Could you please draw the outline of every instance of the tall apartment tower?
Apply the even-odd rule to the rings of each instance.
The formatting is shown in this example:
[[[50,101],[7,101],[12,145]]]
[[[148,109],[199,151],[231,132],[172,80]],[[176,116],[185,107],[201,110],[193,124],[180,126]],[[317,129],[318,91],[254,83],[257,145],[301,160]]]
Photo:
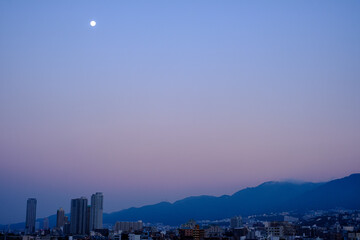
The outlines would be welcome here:
[[[27,200],[26,219],[25,230],[27,234],[31,234],[35,232],[36,213],[36,209],[37,201],[35,198],[30,198]]]
[[[85,235],[86,233],[87,212],[87,198],[83,197],[75,199],[71,199],[71,207],[70,230],[71,234]]]
[[[61,208],[57,210],[57,218],[56,227],[59,228],[64,227],[65,221],[65,213],[63,209]]]
[[[97,193],[92,195],[91,197],[91,201],[90,220],[90,231],[96,229],[102,229],[103,225],[103,195],[101,192],[97,192]]]

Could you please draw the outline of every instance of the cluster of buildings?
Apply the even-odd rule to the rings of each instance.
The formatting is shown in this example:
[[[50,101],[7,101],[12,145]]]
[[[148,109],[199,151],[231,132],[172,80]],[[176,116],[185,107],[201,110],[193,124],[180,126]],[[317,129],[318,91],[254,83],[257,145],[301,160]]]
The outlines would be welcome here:
[[[243,218],[237,216],[230,219],[226,219],[219,221],[200,221],[200,226],[193,221],[183,225],[178,229],[179,234],[177,239],[200,240],[213,239],[240,240],[244,240],[248,239],[253,240],[318,240],[326,239],[335,240],[360,240],[360,211],[331,210],[333,211],[311,211],[305,214],[295,214],[292,216],[288,213],[278,213],[266,215],[266,214],[250,216]]]
[[[65,215],[65,211],[61,208],[57,210],[56,226],[53,230],[53,232],[57,232],[58,235],[89,235],[91,231],[97,230],[101,230],[103,227],[103,193],[97,192],[91,196],[91,202],[89,206],[88,202],[88,198],[84,197],[73,199],[72,198],[71,203],[70,222],[67,215]],[[36,219],[36,212],[37,200],[34,198],[29,198],[27,201],[26,217],[25,228],[25,233],[30,235],[35,233]],[[49,219],[44,217],[43,230],[49,231]]]
[[[36,209],[37,201],[33,198],[28,199],[26,215],[25,233],[10,236],[9,233],[0,233],[0,240],[20,240],[74,240],[78,239],[97,240],[321,240],[325,239],[336,240],[360,240],[360,211],[333,210],[329,211],[311,211],[304,213],[289,212],[257,215],[243,217],[239,216],[215,221],[205,220],[199,221],[191,220],[179,226],[165,226],[161,223],[157,224],[144,223],[140,221],[131,222],[119,221],[114,224],[103,227],[103,193],[96,193],[91,196],[91,202],[89,206],[87,198],[83,197],[71,200],[71,206],[70,221],[62,208],[57,210],[56,221],[56,226],[50,230],[48,217],[44,219],[43,230],[35,233]]]

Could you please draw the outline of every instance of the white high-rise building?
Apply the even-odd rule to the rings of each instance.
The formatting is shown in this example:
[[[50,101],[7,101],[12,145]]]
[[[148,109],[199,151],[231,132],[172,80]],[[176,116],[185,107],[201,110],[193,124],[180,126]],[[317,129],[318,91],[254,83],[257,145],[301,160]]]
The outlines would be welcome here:
[[[97,192],[97,193],[92,195],[91,198],[90,220],[90,230],[101,229],[103,228],[103,195],[101,192]]]

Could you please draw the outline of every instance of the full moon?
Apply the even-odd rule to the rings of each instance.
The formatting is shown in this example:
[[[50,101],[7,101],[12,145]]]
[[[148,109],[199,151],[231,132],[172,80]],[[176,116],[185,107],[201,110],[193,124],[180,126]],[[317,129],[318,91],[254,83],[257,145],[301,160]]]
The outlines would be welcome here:
[[[96,21],[90,21],[90,24],[93,28],[96,24]]]

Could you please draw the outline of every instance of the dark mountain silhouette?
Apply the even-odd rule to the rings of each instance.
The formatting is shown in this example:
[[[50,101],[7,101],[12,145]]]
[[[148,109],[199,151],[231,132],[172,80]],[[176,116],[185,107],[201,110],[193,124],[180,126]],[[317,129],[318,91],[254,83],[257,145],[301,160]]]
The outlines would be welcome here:
[[[145,222],[156,223],[162,223],[172,225],[178,225],[190,219],[200,220],[204,219],[213,220],[228,218],[237,215],[247,215],[286,211],[294,211],[303,212],[307,210],[324,210],[337,208],[354,209],[360,209],[360,174],[354,174],[347,177],[323,183],[302,183],[280,182],[267,182],[252,188],[247,188],[237,192],[230,196],[224,195],[219,197],[209,196],[203,196],[189,197],[172,203],[166,202],[135,208],[131,208],[107,214],[105,213],[103,217],[105,224],[113,224],[117,221],[134,221],[141,220]],[[50,226],[55,226],[56,216],[49,216]],[[24,222],[11,226],[12,230],[18,226],[24,226]],[[42,222],[42,218],[37,220]],[[2,229],[6,226],[0,226]]]
[[[150,205],[138,208],[132,208],[104,215],[104,221],[111,223],[117,220],[128,221],[136,221],[140,219],[146,222],[160,222],[172,225],[176,225],[184,222],[191,218],[199,220],[204,219],[213,220],[227,218],[236,215],[244,215],[282,211],[287,203],[294,198],[299,196],[321,185],[322,184],[306,183],[300,184],[277,182],[268,182],[253,188],[247,188],[236,193],[230,196],[226,195],[220,197],[206,196],[191,197],[172,203],[165,202],[154,205]]]
[[[341,208],[352,209],[360,209],[360,174],[352,174],[354,175],[324,183],[301,183],[279,182],[267,182],[253,188],[247,188],[235,193],[231,196],[225,195],[220,197],[206,196],[191,197],[175,202],[172,204],[167,202],[136,208],[132,208],[104,215],[104,222],[113,223],[116,221],[135,221],[140,219],[146,222],[161,222],[166,224],[175,225],[182,223],[191,218],[198,220],[204,219],[213,220],[227,218],[237,215],[246,215],[286,211],[298,211],[302,212],[308,210]]]
[[[302,210],[303,211],[313,209],[325,210],[339,207],[347,209],[360,209],[360,174],[353,174],[349,176],[344,178],[331,181],[303,194],[293,201],[293,204],[290,204],[289,208],[292,209]]]

